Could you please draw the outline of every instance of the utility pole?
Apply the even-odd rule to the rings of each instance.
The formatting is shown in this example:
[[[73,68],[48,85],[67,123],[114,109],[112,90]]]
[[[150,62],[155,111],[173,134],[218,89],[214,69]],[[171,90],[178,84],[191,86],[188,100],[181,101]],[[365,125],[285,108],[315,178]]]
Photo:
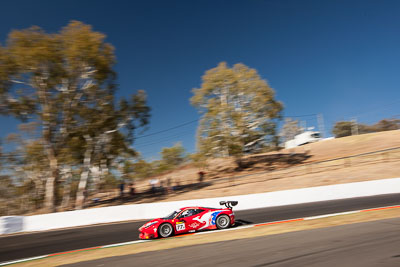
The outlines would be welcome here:
[[[321,113],[317,115],[318,126],[321,137],[322,138],[326,137],[325,136],[325,132],[324,123],[323,115]]]
[[[350,121],[352,122],[351,129],[351,133],[352,135],[356,135],[360,134],[358,132],[358,125],[357,120],[358,119],[354,118]]]

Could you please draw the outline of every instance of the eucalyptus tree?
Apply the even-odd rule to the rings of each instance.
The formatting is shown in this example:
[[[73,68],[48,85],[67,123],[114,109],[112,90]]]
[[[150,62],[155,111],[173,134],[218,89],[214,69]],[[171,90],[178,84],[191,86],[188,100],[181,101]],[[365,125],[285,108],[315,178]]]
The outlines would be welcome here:
[[[146,104],[146,95],[144,91],[140,90],[135,94],[133,94],[129,100],[122,99],[118,105],[114,105],[112,101],[108,103],[96,103],[103,100],[103,98],[94,97],[80,108],[81,113],[80,117],[85,121],[79,131],[75,132],[80,139],[79,143],[84,143],[80,147],[83,149],[79,155],[83,155],[83,160],[82,171],[78,187],[76,202],[76,208],[82,208],[86,195],[84,193],[87,188],[89,174],[91,173],[96,188],[101,180],[107,174],[109,169],[112,165],[118,167],[119,161],[138,155],[130,146],[134,139],[133,135],[135,130],[144,126],[148,123],[150,109]]]
[[[105,35],[98,32],[93,31],[91,27],[80,22],[73,21],[58,33],[50,34],[37,27],[11,32],[5,46],[0,47],[0,112],[25,120],[38,122],[41,130],[41,140],[49,167],[50,173],[46,179],[45,205],[49,211],[55,211],[60,173],[60,160],[68,149],[77,147],[69,147],[74,140],[85,140],[83,150],[91,150],[95,144],[93,132],[98,128],[101,134],[108,131],[116,131],[115,136],[119,133],[125,141],[132,141],[132,133],[135,127],[131,120],[139,120],[142,126],[147,123],[149,109],[143,102],[139,105],[130,99],[122,101],[120,107],[115,106],[116,75],[112,68],[115,63],[114,49],[110,44],[105,42]],[[124,125],[126,132],[114,127],[122,120],[128,120]],[[86,158],[82,153],[82,149],[76,149],[77,158]],[[143,93],[133,95],[132,99],[143,97]],[[109,118],[107,111],[118,117]],[[110,127],[104,127],[110,122]]]
[[[258,148],[275,145],[276,139],[276,131],[277,121],[280,119],[283,106],[279,101],[275,100],[274,91],[265,80],[261,79],[257,71],[242,64],[235,64],[231,69],[224,61],[215,68],[208,70],[202,78],[201,88],[193,89],[193,96],[190,101],[199,111],[202,116],[198,128],[197,144],[199,152],[210,156],[221,157],[233,155],[241,155],[244,151],[253,152]]]
[[[184,162],[186,158],[184,146],[179,142],[170,147],[164,147],[160,153],[161,154],[162,162],[169,168],[173,168],[178,166]]]
[[[5,138],[5,142],[12,148],[6,154],[6,170],[12,178],[12,182],[16,184],[19,188],[20,196],[23,199],[25,210],[32,210],[40,208],[43,203],[45,178],[48,173],[48,166],[42,143],[36,136],[36,127],[35,123],[19,124],[20,133],[11,133]]]

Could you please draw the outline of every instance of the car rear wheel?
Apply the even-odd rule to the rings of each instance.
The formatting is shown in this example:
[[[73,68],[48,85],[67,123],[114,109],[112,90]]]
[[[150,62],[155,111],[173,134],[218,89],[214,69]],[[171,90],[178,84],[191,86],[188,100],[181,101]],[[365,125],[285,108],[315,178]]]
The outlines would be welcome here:
[[[172,225],[168,223],[163,223],[165,224],[160,225],[158,229],[159,235],[159,236],[163,238],[170,237],[173,233],[173,229]]]
[[[227,229],[230,225],[230,220],[229,216],[228,216],[224,214],[223,214],[219,216],[218,216],[216,220],[216,225],[218,229]]]

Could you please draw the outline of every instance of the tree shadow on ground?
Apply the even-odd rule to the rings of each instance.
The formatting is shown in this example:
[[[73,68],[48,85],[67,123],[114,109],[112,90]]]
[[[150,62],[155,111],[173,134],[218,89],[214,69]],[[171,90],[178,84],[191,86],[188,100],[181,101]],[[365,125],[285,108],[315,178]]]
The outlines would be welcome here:
[[[284,153],[265,155],[257,155],[240,158],[236,160],[237,167],[233,170],[237,172],[242,171],[248,169],[255,169],[253,168],[268,170],[273,170],[280,167],[290,167],[294,165],[301,164],[312,156],[306,152],[304,153],[292,153],[284,154]]]
[[[220,178],[227,174],[237,173],[244,171],[270,171],[282,168],[290,167],[302,163],[312,156],[307,153],[287,153],[289,154],[279,153],[280,154],[258,155],[244,157],[236,161],[237,166],[224,168],[217,171],[212,171],[207,174],[208,177],[213,179]],[[194,182],[189,184],[176,185],[168,189],[164,187],[157,187],[153,189],[149,188],[148,190],[131,194],[126,193],[122,196],[106,199],[89,199],[87,203],[86,207],[105,206],[121,205],[125,204],[146,203],[156,202],[164,200],[174,195],[196,190],[200,190],[206,187],[213,185],[213,181]]]
[[[238,227],[250,224],[253,224],[253,222],[245,220],[240,219],[236,219],[235,221],[235,225],[232,227]]]
[[[176,185],[169,189],[162,187],[157,187],[153,189],[149,188],[149,189],[145,191],[132,194],[127,193],[122,196],[106,199],[95,199],[88,200],[86,207],[91,207],[109,205],[109,206],[118,205],[128,204],[143,203],[149,203],[163,200],[168,198],[174,195],[201,189],[212,185],[212,182],[198,182],[194,183],[181,185]]]

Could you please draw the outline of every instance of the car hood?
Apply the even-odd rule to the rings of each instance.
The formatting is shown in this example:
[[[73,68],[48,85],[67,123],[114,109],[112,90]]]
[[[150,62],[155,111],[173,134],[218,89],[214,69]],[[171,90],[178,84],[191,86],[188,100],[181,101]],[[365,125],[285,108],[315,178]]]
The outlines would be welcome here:
[[[141,227],[139,229],[140,231],[147,228],[157,226],[163,221],[162,219],[158,218],[159,219],[154,219],[146,223]]]

